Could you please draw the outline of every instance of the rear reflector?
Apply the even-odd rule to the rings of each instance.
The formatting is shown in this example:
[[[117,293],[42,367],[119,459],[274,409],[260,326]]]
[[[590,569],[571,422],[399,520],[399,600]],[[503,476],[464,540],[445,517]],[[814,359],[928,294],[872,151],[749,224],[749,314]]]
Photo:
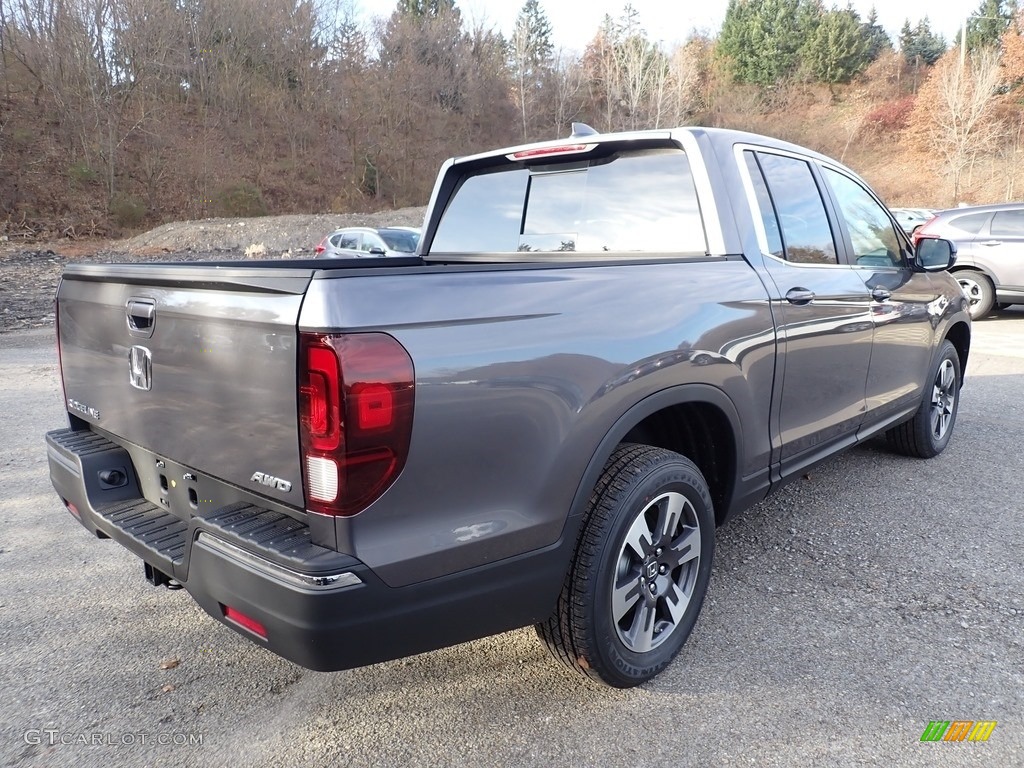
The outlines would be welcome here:
[[[64,504],[71,514],[77,518],[81,520],[81,516],[77,507],[71,502],[67,500],[64,500]]]
[[[267,639],[267,633],[265,627],[258,621],[250,617],[231,607],[222,604],[222,608],[225,619],[236,625],[265,640]]]

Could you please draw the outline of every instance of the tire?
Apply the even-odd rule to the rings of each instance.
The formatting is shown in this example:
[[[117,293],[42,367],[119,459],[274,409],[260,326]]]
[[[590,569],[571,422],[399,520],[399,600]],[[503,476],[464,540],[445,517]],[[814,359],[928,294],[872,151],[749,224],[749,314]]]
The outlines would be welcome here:
[[[918,409],[913,418],[889,430],[887,434],[890,441],[900,453],[917,458],[931,458],[942,452],[948,444],[954,427],[958,408],[961,383],[961,370],[959,357],[952,343],[946,339],[942,346],[938,362],[933,370]]]
[[[993,307],[995,300],[995,292],[992,283],[984,273],[973,270],[963,270],[955,273],[955,277],[960,285],[969,302],[968,312],[972,320],[978,320],[989,314]]]
[[[567,577],[553,615],[535,629],[554,657],[583,676],[617,688],[633,687],[654,677],[672,661],[693,630],[706,593],[713,559],[715,518],[708,486],[698,468],[684,456],[663,449],[624,443],[612,454],[590,498]]]

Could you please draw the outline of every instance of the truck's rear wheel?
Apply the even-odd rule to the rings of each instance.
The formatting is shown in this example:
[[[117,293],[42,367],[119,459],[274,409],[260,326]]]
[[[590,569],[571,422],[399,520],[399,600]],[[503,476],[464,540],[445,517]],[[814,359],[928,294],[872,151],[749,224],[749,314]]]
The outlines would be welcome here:
[[[536,629],[554,656],[580,673],[614,687],[631,687],[650,679],[670,663],[692,632],[706,592],[713,558],[715,524],[711,496],[702,474],[691,461],[672,451],[625,443],[612,454],[592,494],[575,552],[555,613]]]

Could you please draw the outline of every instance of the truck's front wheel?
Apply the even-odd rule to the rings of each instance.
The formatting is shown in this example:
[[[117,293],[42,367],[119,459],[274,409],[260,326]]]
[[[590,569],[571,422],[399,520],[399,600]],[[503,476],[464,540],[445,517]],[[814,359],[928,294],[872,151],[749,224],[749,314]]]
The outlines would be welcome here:
[[[624,444],[614,452],[592,494],[572,562],[554,614],[536,630],[554,656],[582,674],[615,687],[631,687],[647,681],[671,663],[693,629],[707,589],[713,556],[715,523],[709,489],[695,464],[677,453],[647,446]]]
[[[962,375],[959,356],[952,343],[946,339],[942,345],[938,362],[933,372],[930,385],[925,387],[920,406],[912,419],[888,430],[887,437],[898,451],[906,455],[918,458],[932,458],[942,452],[949,443],[957,414]]]

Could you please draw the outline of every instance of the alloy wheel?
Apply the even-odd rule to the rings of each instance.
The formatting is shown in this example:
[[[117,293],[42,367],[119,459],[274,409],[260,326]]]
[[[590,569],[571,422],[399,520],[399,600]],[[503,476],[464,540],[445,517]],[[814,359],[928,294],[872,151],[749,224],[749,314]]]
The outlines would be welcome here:
[[[613,619],[619,639],[628,650],[637,653],[646,653],[664,643],[678,627],[694,594],[701,557],[700,523],[692,503],[680,492],[667,492],[651,500],[635,518],[619,551],[611,595]]]

